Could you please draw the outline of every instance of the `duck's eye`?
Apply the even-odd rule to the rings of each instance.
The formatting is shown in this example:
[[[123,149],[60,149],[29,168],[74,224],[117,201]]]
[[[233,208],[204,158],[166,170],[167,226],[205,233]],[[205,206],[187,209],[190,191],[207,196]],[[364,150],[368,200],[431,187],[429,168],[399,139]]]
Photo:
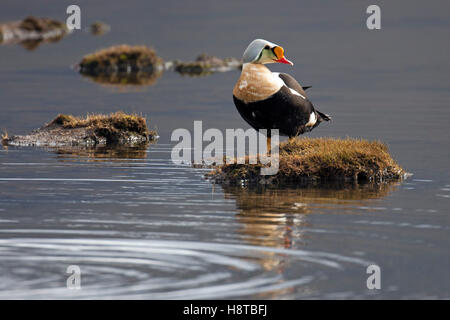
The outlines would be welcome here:
[[[271,46],[267,45],[263,48],[266,49],[270,49],[270,47]]]

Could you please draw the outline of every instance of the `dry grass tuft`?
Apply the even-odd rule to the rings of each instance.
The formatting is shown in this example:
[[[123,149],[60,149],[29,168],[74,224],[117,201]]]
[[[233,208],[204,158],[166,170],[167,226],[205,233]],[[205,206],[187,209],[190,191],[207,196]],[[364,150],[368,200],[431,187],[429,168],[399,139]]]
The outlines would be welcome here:
[[[40,33],[46,32],[57,29],[58,30],[67,30],[67,27],[65,23],[53,19],[47,18],[42,18],[31,16],[29,16],[22,21],[21,20],[19,27],[24,30],[31,31],[42,32]]]
[[[80,73],[95,74],[118,72],[124,72],[151,71],[161,67],[163,63],[163,59],[159,57],[153,49],[145,46],[139,46],[119,45],[104,49],[103,49],[91,54],[85,55],[80,63]]]
[[[22,44],[27,50],[34,50],[41,44],[45,42],[56,42],[62,39],[67,34],[70,32],[64,22],[59,21],[49,18],[43,18],[30,16],[21,21],[13,21],[2,23],[0,23],[0,43],[9,43],[13,44],[18,43]]]
[[[70,115],[59,114],[56,118],[49,123],[46,127],[51,127],[56,125],[61,126],[66,129],[85,128],[93,129],[98,136],[107,138],[115,136],[119,134],[119,132],[132,132],[141,135],[148,135],[149,131],[144,117],[135,114],[129,115],[122,112],[116,112],[108,115],[96,114],[87,115],[87,116],[83,118]]]
[[[157,132],[148,129],[145,118],[135,114],[130,115],[122,112],[116,112],[108,115],[92,114],[85,117],[77,117],[70,115],[59,114],[56,118],[42,127],[33,131],[26,135],[16,135],[2,141],[6,141],[8,145],[21,146],[45,146],[58,147],[75,146],[88,147],[105,145],[110,146],[136,146],[158,139]]]
[[[283,183],[313,181],[317,182],[332,181],[381,181],[391,179],[399,179],[405,174],[404,170],[393,160],[389,153],[386,145],[381,142],[349,138],[345,139],[325,138],[301,138],[281,143],[279,155],[279,169],[277,174],[272,176],[264,176],[260,175],[261,164],[225,164],[214,169],[208,176],[217,182],[239,184],[243,181],[266,183]]]

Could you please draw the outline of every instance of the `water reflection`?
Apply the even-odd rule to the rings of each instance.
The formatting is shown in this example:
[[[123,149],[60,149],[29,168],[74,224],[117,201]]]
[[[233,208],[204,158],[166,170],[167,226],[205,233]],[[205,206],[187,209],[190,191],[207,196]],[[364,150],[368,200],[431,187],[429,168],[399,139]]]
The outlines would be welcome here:
[[[24,48],[29,51],[32,51],[38,48],[41,44],[46,43],[54,43],[58,42],[64,38],[64,35],[59,35],[61,36],[57,36],[50,38],[45,39],[41,39],[25,40],[20,42],[20,43],[22,46]]]
[[[288,248],[304,246],[304,229],[312,226],[308,220],[308,214],[334,213],[355,214],[361,206],[370,206],[370,202],[375,199],[384,197],[397,188],[400,182],[373,184],[330,184],[322,186],[307,186],[303,187],[293,186],[288,186],[281,188],[267,187],[263,186],[253,187],[223,186],[226,199],[232,199],[236,201],[237,212],[236,216],[241,225],[238,231],[248,243],[255,246]],[[270,252],[265,252],[264,257],[259,259],[258,263],[266,270],[276,271],[282,273],[286,266],[286,258],[282,255],[277,255]]]
[[[320,273],[326,270],[335,274],[344,266],[363,266],[370,262],[361,259],[320,252],[255,247],[246,245],[201,242],[136,239],[99,239],[75,238],[71,239],[38,237],[32,238],[0,239],[0,250],[2,261],[7,267],[0,283],[0,298],[7,299],[27,298],[32,299],[72,299],[76,298],[95,299],[218,299],[234,297],[245,297],[272,298],[289,297],[299,291],[304,295],[314,289],[314,281],[320,281]],[[258,263],[252,261],[259,261],[266,253],[297,264],[296,273],[267,272],[262,273]],[[82,284],[82,290],[67,290],[65,286],[65,268],[71,264],[80,265],[85,275]],[[39,273],[39,278],[35,276],[36,261],[42,269]],[[21,268],[11,267],[20,263]]]
[[[144,159],[147,157],[148,149],[151,145],[156,143],[156,141],[152,141],[133,146],[117,145],[104,145],[91,147],[81,146],[48,147],[39,148],[57,154],[57,159],[64,161],[70,159],[78,160],[83,157],[87,161],[109,161],[112,159]],[[19,147],[9,146],[5,144],[0,144],[1,148],[7,152],[9,150],[22,149],[28,147]],[[35,148],[34,146],[29,148]]]
[[[136,88],[140,86],[150,86],[156,83],[158,78],[162,76],[163,72],[162,70],[156,70],[153,72],[146,72],[144,71],[119,73],[121,72],[111,73],[89,74],[81,73],[82,76],[88,79],[93,82],[100,84],[104,86],[111,87],[121,90],[127,90],[132,88]]]
[[[126,146],[99,146],[90,148],[82,147],[66,147],[62,148],[50,149],[57,154],[57,158],[62,161],[65,161],[72,158],[79,160],[79,157],[88,158],[87,162],[88,161],[109,161],[112,159],[145,159],[147,156],[147,150],[150,144],[146,143],[141,145],[132,147]]]
[[[168,61],[164,69],[156,69],[151,72],[146,71],[116,72],[95,73],[95,74],[83,72],[80,71],[80,74],[91,81],[101,85],[115,88],[121,91],[130,91],[130,89],[139,89],[139,87],[151,86],[156,84],[157,80],[162,76],[165,70],[172,70],[172,69],[183,77],[202,77],[212,75],[216,73],[233,71],[240,68],[240,62],[233,58],[229,58],[229,60],[223,60],[231,65],[226,64],[217,66],[205,65],[198,65],[197,62],[184,63],[177,61]]]
[[[274,215],[292,213],[300,213],[305,214],[321,212],[317,209],[332,208],[336,205],[363,205],[367,200],[380,198],[384,197],[397,188],[401,182],[391,182],[389,183],[369,183],[365,184],[349,183],[332,183],[316,186],[285,186],[280,188],[267,186],[246,187],[234,186],[223,186],[226,198],[236,200],[240,215],[248,216],[266,214]],[[340,210],[339,213],[348,212]]]

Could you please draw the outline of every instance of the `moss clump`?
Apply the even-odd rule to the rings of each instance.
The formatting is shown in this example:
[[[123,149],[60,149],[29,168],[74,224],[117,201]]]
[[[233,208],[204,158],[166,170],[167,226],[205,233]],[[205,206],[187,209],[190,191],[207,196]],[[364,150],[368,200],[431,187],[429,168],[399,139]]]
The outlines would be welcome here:
[[[55,30],[62,30],[67,31],[67,25],[62,22],[48,18],[42,18],[30,16],[20,22],[19,27],[24,30],[31,31],[35,31],[40,33],[44,33]]]
[[[251,183],[257,182],[266,184],[338,181],[381,181],[402,178],[406,172],[391,158],[386,145],[378,141],[369,141],[361,139],[309,138],[301,138],[281,143],[279,149],[279,170],[275,175],[269,176],[260,175],[260,170],[263,164],[225,164],[217,167],[207,176],[216,182],[234,184],[240,184],[244,181]]]
[[[108,115],[100,115],[102,114],[89,115],[83,118],[60,114],[45,127],[50,128],[57,126],[67,129],[86,128],[93,131],[97,137],[102,137],[106,138],[108,142],[117,142],[120,138],[120,137],[124,132],[131,133],[141,136],[146,136],[150,133],[147,127],[145,118],[137,115],[129,115],[122,112],[118,112]]]
[[[89,115],[84,118],[61,114],[40,129],[35,130],[28,135],[20,136],[15,136],[3,140],[7,145],[30,146],[51,146],[55,147],[64,146],[76,146],[119,145],[128,145],[133,146],[153,140],[157,138],[157,132],[148,130],[145,118],[138,115],[129,115],[122,112],[117,112],[107,115]]]
[[[67,34],[70,32],[65,23],[53,19],[30,16],[21,21],[13,21],[0,24],[0,43],[21,43],[27,50],[32,50],[38,47],[42,42],[56,42],[62,39]]]
[[[116,128],[120,130],[126,130],[138,133],[139,134],[146,134],[147,132],[146,120],[142,116],[136,115],[129,115],[122,112],[117,112],[108,115],[98,114],[88,115],[83,118],[70,115],[59,114],[56,118],[49,123],[47,127],[54,125],[60,125],[64,128],[70,128],[91,127],[95,128],[102,127],[107,127]]]
[[[91,34],[96,35],[102,35],[110,31],[110,27],[108,24],[98,21],[93,23],[92,23],[89,28]]]
[[[81,74],[90,74],[92,75],[116,73],[128,73],[141,71],[154,72],[163,68],[163,59],[158,56],[154,50],[145,46],[138,46],[120,45],[104,49],[88,55],[84,56],[79,65]]]

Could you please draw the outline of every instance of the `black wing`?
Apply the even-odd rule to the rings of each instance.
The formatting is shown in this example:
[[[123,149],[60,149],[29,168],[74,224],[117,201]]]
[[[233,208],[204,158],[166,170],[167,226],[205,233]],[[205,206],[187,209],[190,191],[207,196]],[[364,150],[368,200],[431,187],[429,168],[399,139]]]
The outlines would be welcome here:
[[[302,87],[297,81],[297,80],[288,74],[284,73],[280,73],[279,76],[283,81],[287,87],[292,89],[303,95],[305,95],[305,90],[311,87],[312,86],[308,86]]]
[[[255,102],[245,103],[234,97],[234,101],[237,108],[242,117],[255,129],[280,129],[281,135],[294,136],[305,131],[305,125],[308,121],[311,113],[315,110],[309,99],[304,98],[299,95],[293,94],[287,86],[283,86],[279,91],[267,99]]]

